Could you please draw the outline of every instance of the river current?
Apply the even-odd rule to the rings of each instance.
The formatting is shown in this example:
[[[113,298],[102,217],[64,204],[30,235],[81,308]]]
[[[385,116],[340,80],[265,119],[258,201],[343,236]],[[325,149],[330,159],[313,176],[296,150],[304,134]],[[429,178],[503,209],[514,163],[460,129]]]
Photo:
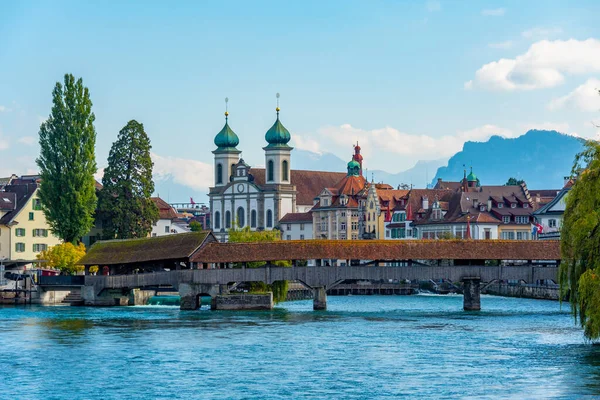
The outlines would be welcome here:
[[[568,306],[549,301],[482,296],[482,312],[462,312],[462,296],[368,296],[328,297],[328,311],[312,312],[312,301],[285,302],[266,312],[181,311],[176,307],[155,306],[102,308],[70,307],[0,307],[0,398],[5,399],[322,399],[431,398],[503,398],[528,399],[600,397],[600,347],[586,343],[579,328],[574,325]]]

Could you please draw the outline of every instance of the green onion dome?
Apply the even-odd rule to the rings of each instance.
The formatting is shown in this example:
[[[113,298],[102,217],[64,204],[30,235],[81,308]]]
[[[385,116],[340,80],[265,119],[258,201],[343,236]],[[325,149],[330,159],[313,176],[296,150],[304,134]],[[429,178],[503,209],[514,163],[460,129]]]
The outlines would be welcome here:
[[[279,108],[277,108],[277,119],[273,126],[267,131],[265,135],[265,140],[270,144],[266,147],[288,147],[287,143],[290,141],[291,137],[290,133],[282,124],[279,119]]]
[[[236,150],[236,147],[239,143],[239,139],[233,130],[229,127],[227,119],[228,113],[226,113],[226,122],[224,126],[220,132],[215,136],[214,143],[218,148],[217,150]]]
[[[477,177],[476,176],[472,171],[472,168],[471,171],[467,177],[467,181],[472,182],[473,182],[477,181]]]
[[[360,172],[360,165],[356,160],[352,159],[347,165],[348,175],[351,176],[358,176]]]

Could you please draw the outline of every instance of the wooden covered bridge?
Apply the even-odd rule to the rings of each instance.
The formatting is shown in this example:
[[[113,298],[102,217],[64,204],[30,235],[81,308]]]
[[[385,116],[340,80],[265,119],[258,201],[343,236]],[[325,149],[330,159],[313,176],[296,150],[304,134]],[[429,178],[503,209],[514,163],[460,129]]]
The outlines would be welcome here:
[[[87,304],[114,304],[114,297],[135,289],[149,289],[168,286],[180,292],[182,309],[197,309],[199,295],[206,294],[213,296],[227,292],[229,285],[241,282],[261,281],[269,284],[279,280],[297,280],[315,291],[315,309],[324,309],[326,304],[326,290],[346,280],[413,280],[446,279],[454,282],[461,281],[465,284],[465,310],[479,310],[479,282],[517,280],[532,283],[542,280],[557,280],[560,255],[559,243],[555,241],[509,241],[491,240],[339,241],[322,240],[249,243],[218,243],[210,232],[196,232],[161,237],[116,241],[97,242],[81,261],[88,271],[90,265],[98,265],[101,271],[107,271],[108,275],[85,277],[84,297]],[[291,260],[292,267],[277,267],[273,263],[280,260]],[[249,267],[258,261],[265,264],[256,268]],[[342,259],[345,266],[337,266]],[[306,266],[308,261],[316,266]]]

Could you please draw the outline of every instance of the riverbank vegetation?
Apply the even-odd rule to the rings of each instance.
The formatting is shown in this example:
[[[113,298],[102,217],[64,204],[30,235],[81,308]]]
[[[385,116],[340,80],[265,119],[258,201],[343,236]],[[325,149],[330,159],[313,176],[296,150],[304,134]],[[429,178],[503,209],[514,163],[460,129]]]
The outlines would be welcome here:
[[[39,265],[43,268],[47,268],[60,270],[63,275],[74,275],[75,273],[83,271],[84,267],[83,265],[77,265],[77,263],[86,253],[86,249],[84,244],[80,243],[76,246],[69,242],[67,242],[53,246],[48,249],[41,252],[37,255],[37,259],[41,260]]]
[[[576,156],[572,172],[572,177],[575,181],[572,188],[566,197],[566,206],[561,234],[561,253],[563,258],[560,268],[559,277],[561,288],[561,297],[568,295],[574,317],[583,327],[586,338],[593,340],[600,340],[600,143],[595,141],[588,141],[584,151]]]

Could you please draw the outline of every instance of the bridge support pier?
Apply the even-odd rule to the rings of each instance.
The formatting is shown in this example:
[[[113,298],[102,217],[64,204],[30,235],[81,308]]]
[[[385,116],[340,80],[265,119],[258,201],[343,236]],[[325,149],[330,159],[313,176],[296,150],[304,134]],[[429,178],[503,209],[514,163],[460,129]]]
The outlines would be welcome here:
[[[466,277],[462,279],[464,285],[463,290],[464,294],[463,307],[465,311],[477,311],[481,310],[480,297],[480,277]]]
[[[327,308],[327,296],[325,287],[314,287],[313,290],[314,294],[313,303],[313,310],[326,310]]]
[[[183,283],[179,284],[180,304],[180,310],[195,310],[199,308],[201,300],[200,295],[209,295],[213,298],[220,293],[220,289],[219,285],[209,284],[192,284]]]

